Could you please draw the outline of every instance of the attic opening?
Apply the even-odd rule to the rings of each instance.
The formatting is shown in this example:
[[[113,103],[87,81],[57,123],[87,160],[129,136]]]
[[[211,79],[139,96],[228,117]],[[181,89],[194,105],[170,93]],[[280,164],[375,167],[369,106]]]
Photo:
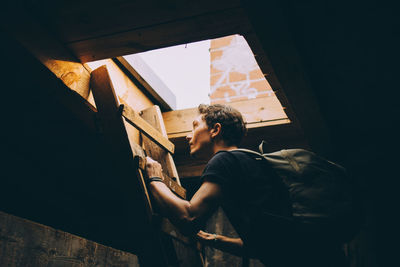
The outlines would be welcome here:
[[[258,64],[251,48],[243,36],[236,34],[219,38],[169,47],[118,57],[113,60],[134,82],[142,91],[161,107],[169,137],[181,137],[191,130],[191,119],[182,119],[182,114],[196,113],[196,108],[200,103],[213,104],[218,103],[231,105],[243,114],[249,128],[287,123],[289,120],[281,104],[266,77],[268,73],[263,73]],[[93,70],[101,63],[96,62],[87,63]]]

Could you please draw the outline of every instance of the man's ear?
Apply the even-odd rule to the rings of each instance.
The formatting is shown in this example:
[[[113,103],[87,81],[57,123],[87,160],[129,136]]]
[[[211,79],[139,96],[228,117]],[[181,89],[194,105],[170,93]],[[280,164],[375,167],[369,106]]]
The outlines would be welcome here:
[[[211,137],[214,138],[218,136],[221,132],[222,131],[222,127],[220,123],[215,123],[212,129],[211,130]]]

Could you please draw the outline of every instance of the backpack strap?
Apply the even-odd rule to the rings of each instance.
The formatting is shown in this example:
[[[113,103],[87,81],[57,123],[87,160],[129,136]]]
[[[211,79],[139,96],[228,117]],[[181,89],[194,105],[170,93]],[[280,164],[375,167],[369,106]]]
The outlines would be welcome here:
[[[263,154],[249,149],[239,148],[237,149],[229,150],[232,151],[240,151],[251,154],[259,156],[257,157],[259,158],[254,158],[257,160],[266,160],[268,163],[268,160]],[[262,148],[261,149],[261,151],[263,151]],[[262,144],[259,146],[261,147]]]
[[[238,149],[229,150],[232,151],[240,151],[256,155],[263,158],[265,157],[260,153],[249,149],[240,148],[236,148]]]
[[[268,143],[265,141],[263,139],[259,146],[259,151],[261,154],[265,154],[264,151],[264,146]]]

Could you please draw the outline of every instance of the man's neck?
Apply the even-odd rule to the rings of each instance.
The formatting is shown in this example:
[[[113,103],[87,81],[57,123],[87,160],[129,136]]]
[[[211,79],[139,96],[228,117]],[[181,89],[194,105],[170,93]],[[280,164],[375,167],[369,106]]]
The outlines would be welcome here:
[[[221,143],[217,143],[215,144],[213,149],[214,153],[214,155],[219,151],[228,151],[239,148],[235,145],[233,145],[229,146],[222,142]]]

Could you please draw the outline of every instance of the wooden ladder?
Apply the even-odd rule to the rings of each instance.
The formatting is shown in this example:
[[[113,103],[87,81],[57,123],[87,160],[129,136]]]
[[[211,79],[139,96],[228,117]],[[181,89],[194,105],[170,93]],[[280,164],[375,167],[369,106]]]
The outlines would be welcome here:
[[[137,113],[126,103],[116,95],[109,75],[106,66],[101,66],[92,72],[90,83],[97,109],[101,127],[102,134],[111,152],[119,154],[119,160],[122,156],[124,163],[116,162],[118,168],[127,168],[132,174],[132,179],[136,175],[138,185],[143,196],[144,203],[148,215],[145,219],[154,228],[153,235],[143,242],[144,251],[143,255],[138,255],[143,266],[178,266],[184,261],[183,257],[190,254],[198,258],[193,266],[203,266],[203,259],[197,244],[193,239],[183,236],[166,218],[162,218],[156,213],[144,179],[145,172],[146,154],[159,162],[163,168],[164,183],[179,197],[186,199],[186,191],[181,185],[180,181],[172,155],[174,151],[174,146],[168,139],[161,112],[159,106],[153,106]],[[137,144],[137,140],[133,140],[128,133],[130,128],[127,124],[134,126],[140,133],[142,145]],[[182,252],[182,244],[186,249],[195,250],[188,253]]]

